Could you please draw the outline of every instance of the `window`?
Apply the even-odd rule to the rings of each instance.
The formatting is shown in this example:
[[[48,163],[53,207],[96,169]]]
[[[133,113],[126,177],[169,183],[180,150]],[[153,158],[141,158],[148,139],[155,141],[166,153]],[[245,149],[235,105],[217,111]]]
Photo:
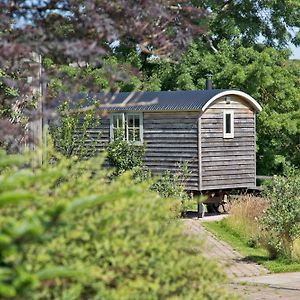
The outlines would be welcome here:
[[[113,140],[119,135],[123,135],[124,139],[125,137],[125,125],[124,114],[117,113],[119,114],[111,114],[110,117],[110,136],[111,140]]]
[[[142,113],[119,113],[117,114],[111,114],[110,117],[110,137],[113,141],[119,132],[122,132],[125,139],[129,142],[138,144],[143,142],[143,117]]]
[[[225,110],[224,112],[223,119],[223,138],[233,138],[234,136],[234,113],[233,111],[229,111]]]
[[[127,123],[127,141],[132,142],[142,142],[141,127],[141,114],[127,114],[127,119],[126,117]]]

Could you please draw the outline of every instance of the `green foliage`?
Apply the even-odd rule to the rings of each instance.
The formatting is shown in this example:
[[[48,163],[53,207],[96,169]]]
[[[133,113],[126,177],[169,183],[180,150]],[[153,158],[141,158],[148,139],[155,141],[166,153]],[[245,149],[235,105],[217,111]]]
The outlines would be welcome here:
[[[266,268],[271,272],[277,273],[278,272],[295,272],[300,271],[300,265],[299,261],[289,259],[279,258],[275,259],[271,258],[265,248],[258,246],[254,248],[249,245],[249,239],[246,237],[245,239],[244,233],[240,227],[233,227],[226,218],[222,220],[214,222],[204,222],[203,225],[206,229],[213,233],[217,238],[223,240],[244,256],[248,260],[253,261],[264,266]]]
[[[99,139],[101,132],[95,135],[91,133],[93,128],[94,129],[98,128],[100,123],[100,118],[97,114],[95,108],[92,103],[91,109],[82,113],[80,104],[75,107],[75,109],[71,110],[68,102],[64,102],[59,108],[60,116],[60,124],[50,124],[50,133],[54,142],[55,148],[67,157],[77,156],[82,159],[95,154],[97,141]]]
[[[203,257],[199,252],[201,246],[196,239],[183,235],[181,226],[177,219],[176,200],[160,198],[158,194],[149,191],[147,183],[133,185],[129,175],[120,176],[111,184],[106,183],[106,175],[101,169],[103,159],[98,157],[85,161],[64,158],[58,154],[52,153],[51,164],[34,169],[24,167],[28,163],[25,156],[8,156],[1,150],[0,155],[0,171],[0,197],[2,205],[0,209],[0,297],[7,299],[125,299],[233,299],[218,285],[223,278],[216,265]]]
[[[185,186],[187,177],[189,172],[188,169],[188,165],[186,163],[178,165],[178,170],[175,174],[171,174],[171,172],[167,171],[159,177],[156,181],[151,187],[151,189],[157,191],[162,197],[169,198],[169,197],[176,198],[180,200],[184,200],[188,199],[188,195],[185,190]]]
[[[265,229],[270,236],[269,244],[273,256],[279,256],[291,258],[293,251],[294,241],[300,237],[300,174],[295,169],[285,174],[287,176],[274,176],[273,180],[267,184],[265,192],[270,202],[270,204],[264,215],[262,216],[261,221]]]
[[[205,89],[205,76],[208,72],[213,74],[213,88],[229,88],[242,90],[253,96],[263,107],[263,111],[257,115],[257,131],[258,141],[257,166],[258,174],[266,175],[283,172],[283,164],[287,162],[300,166],[300,157],[299,144],[300,128],[299,123],[300,117],[300,69],[297,63],[288,63],[289,51],[285,50],[279,51],[269,47],[244,46],[238,41],[231,43],[222,39],[217,45],[218,51],[213,53],[205,42],[196,42],[192,44],[182,57],[179,63],[170,67],[169,63],[157,62],[157,68],[153,68],[155,74],[160,74],[162,90],[191,89]]]
[[[9,76],[4,70],[0,69],[0,94],[1,96],[5,96],[7,98],[13,98],[17,96],[18,96],[18,91],[14,88],[10,87],[5,83],[4,79],[10,79],[10,77],[12,77],[13,79],[14,76]],[[2,110],[3,108],[1,106],[0,114],[2,114]]]
[[[182,215],[189,210],[194,208],[197,204],[197,199],[192,197],[187,193],[186,189],[186,185],[187,179],[189,172],[188,168],[188,164],[186,162],[178,165],[178,170],[173,174],[168,170],[157,178],[154,178],[154,182],[151,186],[150,189],[157,192],[161,197],[168,198],[174,198],[180,201],[179,209]]]
[[[143,145],[137,145],[133,143],[129,143],[123,139],[123,135],[121,134],[113,140],[115,141],[111,141],[107,147],[107,158],[110,165],[112,167],[115,169],[114,175],[120,175],[126,171],[131,170],[137,167],[142,167],[145,148]]]
[[[167,171],[157,178],[154,178],[149,169],[143,165],[143,159],[145,150],[145,146],[129,143],[124,140],[122,132],[120,132],[118,137],[107,146],[107,158],[110,166],[114,168],[113,176],[118,176],[122,174],[126,171],[131,171],[132,179],[136,182],[143,182],[151,179],[153,183],[150,188],[152,190],[158,192],[159,195],[164,198],[173,198],[181,200],[181,210],[184,211],[188,200],[190,200],[185,189],[186,180],[188,175],[188,167],[187,163],[179,165],[178,172],[172,175],[170,171]]]
[[[209,38],[216,43],[222,39],[226,39],[231,42],[240,38],[245,46],[257,44],[258,40],[263,44],[280,47],[286,46],[289,41],[292,41],[295,45],[299,45],[299,33],[300,23],[299,19],[300,4],[298,0],[282,1],[271,0],[269,1],[251,1],[247,0],[233,1],[197,0],[196,3],[201,7],[209,8],[210,13],[206,21],[209,29],[204,37]],[[293,33],[289,28],[294,28]]]

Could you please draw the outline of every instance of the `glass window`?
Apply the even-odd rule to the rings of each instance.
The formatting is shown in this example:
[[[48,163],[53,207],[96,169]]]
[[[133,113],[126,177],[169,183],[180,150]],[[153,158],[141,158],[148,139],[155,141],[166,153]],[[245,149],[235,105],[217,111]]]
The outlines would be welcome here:
[[[133,114],[129,113],[131,114],[127,114],[127,140],[130,142],[134,142],[134,143],[138,142],[142,142],[142,123],[141,118],[142,120],[142,114]]]
[[[138,143],[142,143],[143,141],[143,128],[142,113],[118,113],[114,114],[110,114],[110,136],[111,140],[114,140],[117,136],[122,135],[125,140],[125,137],[128,142]],[[126,123],[125,121],[126,118]]]
[[[233,138],[234,136],[234,115],[233,111],[224,111],[224,115],[223,120],[224,124],[223,129],[223,137],[226,138]]]
[[[229,115],[227,112],[226,117],[226,133],[230,134],[231,132],[231,116],[230,112]]]
[[[110,117],[110,134],[111,140],[113,140],[117,137],[119,136],[123,136],[124,139],[125,137],[125,129],[124,114],[112,114]]]

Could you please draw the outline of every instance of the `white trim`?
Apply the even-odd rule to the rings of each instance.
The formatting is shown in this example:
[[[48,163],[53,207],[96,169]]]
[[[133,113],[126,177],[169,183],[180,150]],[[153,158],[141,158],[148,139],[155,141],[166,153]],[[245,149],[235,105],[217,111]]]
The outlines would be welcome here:
[[[110,141],[114,141],[113,121],[113,117],[116,116],[122,116],[123,125],[124,135],[124,140],[126,140],[126,141],[134,144],[139,145],[143,144],[143,112],[137,112],[132,111],[132,112],[113,113],[109,113],[110,127],[109,125],[110,131]],[[128,116],[131,115],[138,115],[139,117],[139,133],[140,131],[139,141],[133,142],[128,141]]]
[[[125,129],[125,117],[124,113],[111,113],[109,114],[110,124],[110,141],[113,141],[114,139],[113,124],[113,117],[116,116],[122,116],[123,125],[123,129]]]
[[[202,150],[201,133],[202,135],[201,128],[202,122],[201,115],[199,115],[198,120],[198,177],[198,190],[201,191],[202,189]]]
[[[125,113],[126,115],[126,140],[130,143],[137,144],[135,145],[143,144],[143,113],[139,112],[136,112],[132,111],[134,112],[129,112]],[[139,137],[139,141],[137,141],[133,142],[128,140],[128,116],[130,116],[131,115],[138,115],[139,117],[139,133],[140,133]]]
[[[240,96],[248,102],[249,102],[254,109],[259,112],[263,109],[262,108],[256,100],[249,95],[241,91],[231,90],[226,90],[228,91],[221,92],[216,95],[213,97],[202,107],[202,111],[204,112],[213,102],[221,97],[227,96],[230,95],[235,95]]]
[[[255,174],[255,178],[254,182],[256,187],[257,186],[257,182],[256,184],[257,178],[257,174],[256,176],[257,168],[257,158],[256,160],[257,152],[257,146],[256,141],[257,137],[256,132],[256,114],[253,115],[254,119],[254,146],[255,144],[254,149],[254,166]]]
[[[233,110],[229,110],[225,109],[223,112],[223,138],[234,138],[234,112]],[[226,115],[230,115],[230,122],[231,122],[230,126],[231,132],[229,133],[226,132]]]

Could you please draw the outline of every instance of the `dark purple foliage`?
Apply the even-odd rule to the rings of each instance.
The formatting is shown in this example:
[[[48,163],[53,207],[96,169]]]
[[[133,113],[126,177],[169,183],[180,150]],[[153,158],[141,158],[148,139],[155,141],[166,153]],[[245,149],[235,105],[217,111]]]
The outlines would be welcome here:
[[[35,61],[38,56],[49,57],[57,64],[82,63],[95,67],[101,65],[101,58],[112,51],[110,44],[116,40],[138,48],[145,53],[176,58],[192,38],[202,34],[203,28],[196,24],[207,14],[204,10],[193,5],[187,0],[176,1],[172,0],[115,0],[111,1],[95,0],[34,0],[30,1],[18,0],[0,0],[0,71],[0,99],[1,111],[5,107],[6,115],[1,112],[0,117],[10,119],[10,123],[18,123],[10,117],[9,112],[13,105],[23,111],[32,109],[32,103],[36,103],[34,96],[38,97],[41,86],[45,87],[49,77],[64,75],[55,73],[53,69],[50,74],[45,73],[41,74],[38,65]],[[76,82],[64,83],[72,92],[76,92]],[[108,75],[112,83],[118,75],[112,70]],[[12,87],[18,93],[11,96],[8,92]],[[5,133],[2,125],[0,135],[3,139]],[[44,94],[44,103],[51,96]],[[37,54],[34,59],[32,53]]]

